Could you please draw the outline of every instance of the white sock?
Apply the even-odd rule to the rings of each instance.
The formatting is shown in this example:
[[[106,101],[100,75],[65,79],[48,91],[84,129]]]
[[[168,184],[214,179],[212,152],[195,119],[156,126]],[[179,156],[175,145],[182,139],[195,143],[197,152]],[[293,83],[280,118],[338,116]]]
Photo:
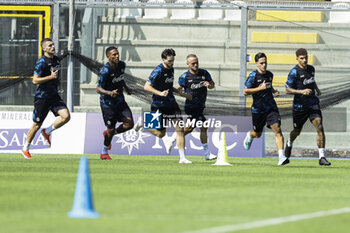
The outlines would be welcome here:
[[[208,143],[204,143],[202,144],[204,152],[205,155],[209,155],[210,153],[208,146]]]
[[[319,148],[319,158],[325,157],[325,148]]]
[[[102,154],[104,154],[108,153],[108,147],[110,146],[107,146],[103,145],[102,152]]]
[[[179,154],[180,160],[186,159],[185,156],[185,150],[183,149],[179,149]]]
[[[284,157],[285,155],[284,154],[284,150],[282,149],[280,150],[278,150],[279,157]]]
[[[292,147],[293,143],[289,138],[287,141],[287,145],[290,147]]]
[[[56,129],[53,125],[53,123],[51,126],[45,129],[45,131],[49,136],[52,132],[53,131]]]
[[[29,151],[29,150],[31,143],[30,143],[26,141],[23,148],[24,151]]]

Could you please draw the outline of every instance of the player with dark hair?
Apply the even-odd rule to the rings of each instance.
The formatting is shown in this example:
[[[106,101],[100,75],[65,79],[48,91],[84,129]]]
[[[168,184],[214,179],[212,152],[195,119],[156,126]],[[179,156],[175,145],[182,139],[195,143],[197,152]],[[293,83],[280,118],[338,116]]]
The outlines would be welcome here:
[[[263,128],[266,124],[268,128],[271,128],[275,135],[276,145],[278,149],[279,159],[278,165],[284,165],[289,163],[289,159],[284,154],[284,140],[281,129],[281,119],[274,97],[280,96],[278,90],[274,89],[272,85],[273,78],[273,74],[267,70],[267,56],[263,53],[257,53],[255,56],[255,61],[257,66],[257,70],[252,72],[246,80],[244,88],[244,95],[253,95],[253,103],[251,108],[252,114],[253,130],[248,131],[243,143],[246,150],[250,149],[253,139],[258,138],[262,135]]]
[[[173,89],[174,75],[174,69],[173,67],[176,54],[173,49],[166,49],[161,53],[162,63],[157,66],[152,72],[144,86],[145,90],[153,94],[152,98],[151,111],[158,112],[162,115],[163,119],[166,119],[172,121],[177,122],[181,120],[181,111],[174,97],[173,92],[177,92],[177,89]],[[193,162],[188,160],[185,156],[185,146],[184,129],[177,124],[176,125],[176,130],[177,138],[176,136],[177,145],[179,149],[179,154],[180,158],[179,163],[189,164]],[[162,127],[159,129],[147,129],[150,133],[160,138],[164,137],[166,133],[166,129]],[[170,154],[172,145],[170,140],[165,141],[163,138],[167,153]],[[140,117],[135,126],[136,132],[142,128],[142,118]],[[177,94],[179,94],[188,98],[192,97],[181,92]]]
[[[34,123],[27,133],[27,139],[25,144],[21,151],[24,158],[28,159],[32,158],[29,150],[31,143],[50,110],[55,116],[59,116],[52,125],[47,128],[42,130],[41,133],[47,146],[51,146],[50,136],[52,132],[67,123],[70,119],[70,114],[65,104],[58,93],[58,75],[60,68],[60,60],[55,54],[55,46],[53,41],[49,38],[46,38],[41,41],[41,46],[44,54],[37,62],[34,70],[33,83],[38,86],[35,93],[34,104],[33,119]]]
[[[192,99],[186,99],[185,106],[185,113],[190,116],[191,121],[194,118],[195,122],[200,121],[204,122],[206,119],[203,113],[205,106],[206,99],[207,95],[207,89],[213,89],[215,86],[215,84],[207,70],[199,68],[198,57],[194,54],[189,54],[186,58],[189,70],[187,71],[179,77],[177,88],[178,90],[184,89],[185,93],[189,93],[192,95]],[[203,148],[206,161],[207,160],[212,160],[218,157],[212,154],[211,155],[208,145],[207,130],[209,129],[203,126],[200,129],[200,138]],[[184,134],[186,135],[194,130],[194,126],[188,125],[184,130]]]
[[[103,117],[107,130],[103,132],[104,138],[104,144],[100,155],[100,159],[105,160],[112,160],[108,152],[111,148],[111,141],[114,135],[130,130],[134,125],[132,113],[124,98],[123,92],[124,88],[128,95],[132,94],[132,92],[126,84],[124,80],[124,73],[126,65],[123,61],[119,60],[119,50],[115,47],[111,46],[106,49],[106,55],[109,61],[101,68],[98,83],[96,90],[100,95],[100,105]],[[115,128],[117,122],[123,122],[116,129]]]
[[[290,136],[286,143],[286,156],[290,157],[294,140],[299,136],[302,130],[304,123],[309,119],[317,131],[317,145],[319,149],[319,165],[328,166],[332,164],[325,158],[325,136],[322,121],[322,114],[320,108],[318,96],[320,96],[321,92],[316,84],[314,76],[315,74],[315,70],[313,66],[307,64],[308,62],[308,54],[306,49],[301,48],[296,51],[296,59],[298,63],[289,73],[287,81],[285,85],[287,94],[294,94],[293,107],[293,123],[294,129],[291,131]]]

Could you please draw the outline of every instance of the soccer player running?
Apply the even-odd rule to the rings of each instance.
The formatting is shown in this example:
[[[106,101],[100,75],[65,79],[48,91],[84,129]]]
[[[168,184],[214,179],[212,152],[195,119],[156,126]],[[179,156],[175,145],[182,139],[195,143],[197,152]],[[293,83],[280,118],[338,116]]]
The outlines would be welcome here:
[[[106,49],[105,53],[109,61],[101,68],[98,83],[96,90],[100,95],[100,105],[102,112],[104,122],[107,128],[107,130],[103,132],[104,140],[102,151],[100,155],[100,159],[105,160],[112,160],[108,152],[111,148],[111,141],[114,135],[125,132],[131,129],[134,125],[132,113],[124,98],[123,92],[124,88],[128,95],[132,94],[132,92],[126,84],[124,80],[124,73],[126,65],[123,61],[119,60],[119,50],[115,47],[111,46]],[[123,122],[116,129],[115,128],[117,122]]]
[[[189,70],[187,71],[179,77],[177,88],[178,90],[184,89],[185,93],[191,93],[193,99],[186,99],[185,106],[185,113],[190,116],[190,120],[200,121],[204,122],[206,119],[203,113],[205,106],[206,99],[207,95],[207,89],[213,89],[215,86],[215,84],[207,70],[199,68],[198,57],[194,54],[189,54],[186,59]],[[200,129],[200,138],[203,148],[206,161],[207,160],[212,160],[218,157],[212,154],[211,154],[208,147],[207,128],[202,125]],[[184,130],[184,136],[193,131],[195,126],[189,124]]]
[[[322,114],[320,108],[318,96],[320,96],[321,92],[316,84],[314,76],[315,70],[313,66],[307,64],[308,62],[308,54],[306,49],[301,48],[296,51],[296,59],[298,63],[289,73],[287,81],[285,85],[287,94],[294,94],[293,107],[293,123],[294,129],[291,131],[290,136],[286,143],[285,153],[287,157],[290,157],[293,144],[294,141],[299,135],[305,122],[309,119],[317,131],[317,145],[319,149],[319,165],[328,166],[332,164],[325,158],[325,136],[322,121]]]
[[[180,92],[176,89],[173,88],[174,76],[174,69],[173,67],[176,54],[174,50],[170,48],[171,49],[166,49],[161,53],[162,63],[157,66],[152,72],[145,84],[144,87],[145,90],[153,94],[152,98],[151,111],[158,111],[162,114],[163,118],[176,122],[181,121],[181,111],[174,97],[173,92],[177,92],[178,94],[187,98],[191,98],[191,95]],[[180,158],[179,163],[184,164],[191,164],[192,162],[185,157],[185,144],[184,129],[177,124],[176,125],[176,139],[177,145],[179,149],[179,154]],[[166,130],[163,126],[159,129],[148,129],[149,132],[157,137],[162,138],[166,135]],[[169,139],[168,141],[164,141],[167,153],[170,154],[172,145]],[[136,132],[142,128],[142,118],[140,117],[137,122],[135,126]]]
[[[50,136],[52,132],[67,123],[70,119],[70,114],[65,104],[58,93],[58,75],[60,68],[60,59],[55,55],[55,46],[53,41],[49,38],[46,38],[41,41],[41,46],[44,54],[37,62],[34,71],[33,82],[37,87],[34,100],[33,123],[27,134],[26,142],[21,151],[24,158],[28,159],[32,158],[29,150],[31,143],[50,110],[55,116],[59,116],[52,125],[45,129],[42,129],[41,133],[47,145],[51,146]]]
[[[274,89],[272,85],[273,78],[273,74],[267,70],[267,56],[263,53],[257,53],[255,56],[255,61],[257,66],[257,70],[251,73],[245,83],[244,91],[244,95],[253,95],[253,103],[251,109],[252,113],[253,129],[248,131],[243,143],[246,150],[250,149],[253,139],[258,138],[262,135],[263,128],[266,124],[268,128],[271,128],[275,135],[275,139],[279,157],[278,165],[281,166],[289,163],[289,159],[284,154],[284,140],[281,129],[281,120],[277,106],[274,97],[280,96],[278,90]]]

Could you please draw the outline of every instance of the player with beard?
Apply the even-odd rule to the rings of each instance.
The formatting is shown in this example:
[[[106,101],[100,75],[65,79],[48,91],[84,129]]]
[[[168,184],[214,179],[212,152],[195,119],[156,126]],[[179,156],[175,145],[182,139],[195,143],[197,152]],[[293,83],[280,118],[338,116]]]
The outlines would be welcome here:
[[[319,151],[319,165],[328,166],[332,164],[325,158],[325,136],[322,121],[322,114],[320,108],[318,96],[320,96],[321,92],[316,84],[314,76],[315,74],[315,70],[313,66],[307,64],[308,62],[308,54],[306,49],[301,48],[296,51],[296,59],[298,63],[289,73],[287,81],[285,85],[287,94],[294,94],[293,107],[293,123],[294,129],[291,131],[290,136],[286,143],[286,148],[285,152],[287,157],[290,157],[294,140],[299,136],[302,130],[304,124],[308,118],[315,128],[317,133],[317,144]]]
[[[205,122],[206,119],[203,113],[205,106],[206,99],[207,95],[207,89],[213,89],[215,86],[215,84],[207,70],[199,68],[198,57],[194,54],[189,54],[186,59],[189,70],[187,71],[179,77],[177,88],[178,90],[184,89],[185,93],[189,93],[192,95],[192,99],[186,99],[185,106],[185,112],[189,117],[190,120],[194,119],[196,123],[198,121]],[[208,145],[207,129],[203,124],[200,130],[200,138],[204,152],[205,158],[207,160],[212,160],[218,157],[212,154],[211,155]],[[194,130],[194,128],[192,125],[188,125],[184,130],[184,134],[186,135]]]
[[[175,92],[187,98],[191,98],[191,96],[178,91],[178,90],[173,88],[174,76],[174,67],[173,69],[176,54],[173,49],[165,49],[161,54],[162,62],[152,72],[144,86],[145,90],[153,94],[152,97],[151,111],[162,115],[163,120],[173,121],[176,125],[176,140],[179,152],[179,164],[191,164],[192,162],[185,157],[185,144],[184,129],[177,124],[177,122],[182,120],[181,115],[181,111],[172,92]],[[149,132],[157,137],[162,138],[166,135],[166,130],[163,126],[159,129],[147,129]],[[172,146],[172,142],[168,139],[164,141],[167,153],[170,154]],[[142,128],[142,119],[140,116],[135,126],[135,130],[138,131]]]

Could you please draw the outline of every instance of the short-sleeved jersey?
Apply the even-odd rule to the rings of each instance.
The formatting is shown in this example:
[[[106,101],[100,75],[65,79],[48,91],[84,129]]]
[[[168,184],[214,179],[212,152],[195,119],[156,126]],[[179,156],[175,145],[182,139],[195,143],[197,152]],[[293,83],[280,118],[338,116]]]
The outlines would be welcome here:
[[[303,69],[297,65],[289,72],[288,78],[286,82],[285,87],[290,88],[297,89],[295,90],[311,89],[312,93],[308,96],[300,94],[296,94],[294,95],[293,106],[293,111],[297,111],[299,112],[307,110],[310,107],[315,104],[319,104],[319,100],[315,92],[316,85],[314,76],[315,72],[315,70],[313,66],[309,65],[307,65],[306,69]]]
[[[251,72],[246,81],[244,88],[247,89],[254,88],[258,87],[265,81],[267,89],[258,92],[252,95],[253,99],[253,103],[251,109],[254,114],[262,113],[266,113],[272,110],[277,110],[277,106],[272,93],[272,87],[273,75],[270,71],[266,71],[266,73],[264,74],[259,73],[256,69],[256,71]]]
[[[190,100],[186,99],[185,106],[186,108],[190,107],[191,108],[205,108],[205,104],[207,95],[207,87],[204,86],[204,82],[207,81],[209,82],[212,81],[211,75],[207,71],[203,69],[199,69],[197,74],[193,74],[189,71],[187,71],[179,77],[178,83],[179,85],[180,86],[184,88],[186,93],[191,93],[192,95],[192,100]]]
[[[45,57],[47,56],[42,56],[37,62],[34,70],[34,74],[39,76],[40,77],[45,77],[51,75],[51,70],[59,70],[60,68],[60,61],[58,57],[54,55],[53,58]],[[38,84],[36,89],[35,96],[37,98],[56,98],[58,94],[58,79],[56,78],[41,84]]]
[[[159,91],[162,91],[169,90],[169,94],[165,97],[154,95],[152,97],[152,104],[151,106],[159,108],[172,108],[176,102],[175,98],[173,94],[174,71],[173,67],[172,69],[167,69],[162,65],[164,64],[160,64],[154,69],[149,77],[148,82],[150,82],[153,88],[154,88]]]
[[[98,83],[98,87],[100,87],[104,89],[104,90],[111,91],[116,90],[118,91],[118,95],[114,98],[109,95],[101,94],[100,97],[100,102],[104,107],[108,107],[112,108],[116,107],[124,102],[125,102],[123,91],[124,89],[124,74],[126,65],[123,61],[119,61],[116,67],[112,66],[108,63],[107,63],[101,68]]]

